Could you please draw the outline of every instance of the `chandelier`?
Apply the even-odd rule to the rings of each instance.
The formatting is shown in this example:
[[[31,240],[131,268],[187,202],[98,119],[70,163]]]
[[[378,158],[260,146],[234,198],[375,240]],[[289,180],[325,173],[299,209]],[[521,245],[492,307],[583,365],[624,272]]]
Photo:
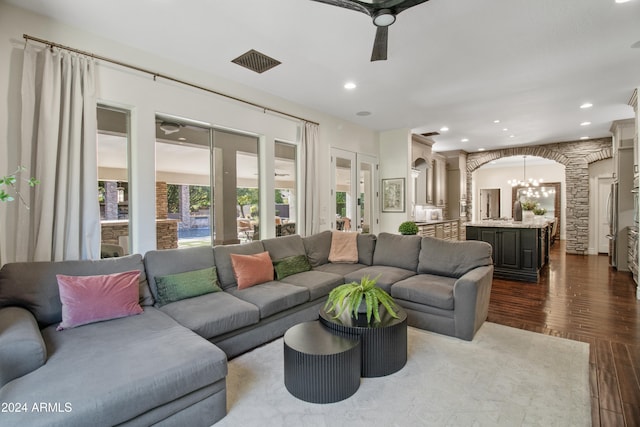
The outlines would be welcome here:
[[[526,157],[528,156],[523,156],[523,176],[522,180],[514,179],[508,180],[508,183],[513,187],[517,186],[530,188],[531,187],[539,187],[543,180],[542,178],[538,179],[529,178],[527,181],[526,176]]]

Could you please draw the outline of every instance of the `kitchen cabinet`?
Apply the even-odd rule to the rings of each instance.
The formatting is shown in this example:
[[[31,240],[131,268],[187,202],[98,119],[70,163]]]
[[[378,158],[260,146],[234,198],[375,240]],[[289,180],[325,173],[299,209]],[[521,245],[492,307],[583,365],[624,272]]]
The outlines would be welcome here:
[[[433,198],[434,204],[438,207],[446,208],[447,198],[447,181],[446,158],[434,152],[433,157],[433,173],[434,177],[433,188]]]
[[[466,239],[483,241],[491,244],[494,264],[494,277],[513,280],[538,282],[540,270],[548,261],[550,224],[546,223],[519,227],[511,223],[499,225],[497,220],[494,224],[484,225],[480,223],[469,223],[466,227]]]
[[[447,240],[459,240],[459,220],[445,220],[443,221],[425,223],[417,223],[419,231],[418,234],[422,237],[432,237]]]

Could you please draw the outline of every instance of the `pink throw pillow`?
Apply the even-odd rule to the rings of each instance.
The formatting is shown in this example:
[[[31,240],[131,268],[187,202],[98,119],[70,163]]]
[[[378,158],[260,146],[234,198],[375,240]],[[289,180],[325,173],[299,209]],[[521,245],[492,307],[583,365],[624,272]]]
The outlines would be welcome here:
[[[140,271],[137,270],[107,275],[87,276],[78,276],[56,275],[62,304],[62,321],[56,330],[68,329],[91,323],[139,314],[144,311],[139,304],[139,290],[138,286]]]
[[[269,253],[266,251],[261,253],[248,255],[231,254],[231,260],[235,278],[236,278],[238,289],[244,289],[262,283],[274,280],[274,268]]]

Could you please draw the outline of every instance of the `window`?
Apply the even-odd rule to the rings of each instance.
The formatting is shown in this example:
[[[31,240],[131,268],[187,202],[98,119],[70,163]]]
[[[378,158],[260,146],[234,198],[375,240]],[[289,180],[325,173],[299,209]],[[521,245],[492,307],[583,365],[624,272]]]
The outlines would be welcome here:
[[[156,241],[158,249],[169,249],[181,247],[212,245],[212,225],[211,164],[211,128],[162,117],[156,119]]]
[[[274,146],[275,150],[275,204],[276,226],[276,237],[300,233],[297,228],[298,218],[297,158],[297,145],[276,141]]]
[[[98,165],[98,181],[96,189],[100,205],[102,256],[108,257],[128,254],[130,250],[129,241],[129,191],[128,158],[129,126],[130,119],[129,112],[105,106],[98,106],[97,113],[98,132],[97,139]]]

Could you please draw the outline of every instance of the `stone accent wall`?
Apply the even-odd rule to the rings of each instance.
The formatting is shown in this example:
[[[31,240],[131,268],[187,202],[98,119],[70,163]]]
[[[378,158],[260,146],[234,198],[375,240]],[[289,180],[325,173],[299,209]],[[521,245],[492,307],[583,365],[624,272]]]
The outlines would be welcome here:
[[[540,157],[553,160],[565,166],[566,186],[562,191],[566,191],[566,253],[586,254],[588,249],[589,201],[589,177],[588,168],[590,163],[612,157],[612,139],[608,137],[583,141],[571,141],[532,146],[517,147],[481,152],[469,153],[467,157],[467,204],[470,212],[473,203],[472,182],[472,172],[490,161],[505,157],[526,155]]]
[[[156,220],[157,249],[172,249],[178,247],[178,221],[169,219],[167,220]],[[128,221],[109,221],[101,223],[101,231],[102,243],[119,245],[119,236],[128,236],[129,232],[129,225]]]
[[[168,197],[167,182],[156,182],[156,219],[168,219]]]
[[[119,245],[119,236],[128,236],[129,232],[129,225],[128,221],[114,221],[112,222],[101,222],[101,237],[102,243],[117,245]]]

